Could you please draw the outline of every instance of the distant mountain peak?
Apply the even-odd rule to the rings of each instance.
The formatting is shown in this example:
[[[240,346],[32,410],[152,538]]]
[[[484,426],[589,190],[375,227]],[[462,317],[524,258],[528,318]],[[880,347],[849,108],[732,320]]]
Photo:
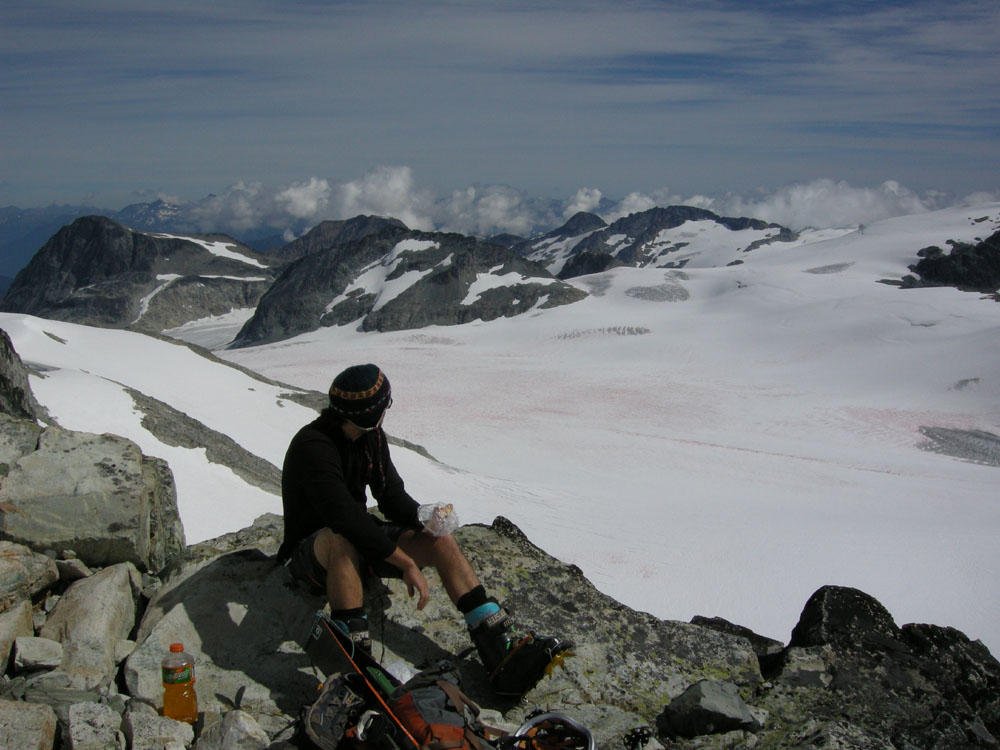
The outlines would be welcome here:
[[[565,224],[549,233],[549,235],[572,236],[577,236],[606,227],[607,223],[600,217],[592,213],[580,211],[573,215]]]
[[[394,218],[369,215],[360,215],[346,220],[324,220],[300,237],[276,250],[272,254],[285,260],[293,260],[326,249],[388,230],[397,231],[408,231],[408,227],[401,221]]]
[[[16,277],[0,305],[1,310],[88,325],[158,332],[200,318],[229,312],[235,308],[253,307],[276,275],[280,260],[259,254],[225,235],[184,235],[132,229],[99,214],[79,218],[53,235]]]

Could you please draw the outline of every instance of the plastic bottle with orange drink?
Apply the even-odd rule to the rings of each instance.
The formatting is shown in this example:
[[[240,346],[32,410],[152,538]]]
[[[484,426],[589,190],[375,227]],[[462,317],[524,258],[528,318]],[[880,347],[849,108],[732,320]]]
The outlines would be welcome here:
[[[193,657],[185,652],[181,643],[172,643],[169,652],[162,660],[161,667],[163,690],[163,716],[192,724],[196,722],[198,717],[197,698],[194,687],[195,678]]]

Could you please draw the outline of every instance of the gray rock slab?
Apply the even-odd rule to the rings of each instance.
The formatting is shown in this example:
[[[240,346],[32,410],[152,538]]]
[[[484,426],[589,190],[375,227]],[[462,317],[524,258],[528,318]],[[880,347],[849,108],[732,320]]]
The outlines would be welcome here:
[[[244,711],[236,710],[226,714],[222,720],[205,729],[199,738],[195,746],[195,750],[262,750],[270,744],[270,739],[253,717]]]
[[[91,576],[92,572],[81,560],[75,558],[66,560],[55,560],[61,581],[69,583]]]
[[[33,420],[38,417],[41,410],[34,397],[29,385],[27,372],[20,357],[15,350],[7,332],[0,329],[0,412],[25,419]]]
[[[34,635],[31,604],[27,601],[21,601],[5,612],[0,613],[0,671],[5,673],[15,638],[23,636],[30,636]]]
[[[27,546],[9,541],[0,541],[0,612],[8,610],[20,601],[29,599],[48,588],[58,580],[58,571],[54,561],[45,555],[34,552]],[[12,516],[16,516],[21,512],[8,506],[4,507],[0,499],[0,513],[3,517],[1,528],[6,530],[6,525]],[[0,483],[0,493],[5,485]]]
[[[124,732],[131,750],[183,750],[191,746],[194,740],[194,733],[192,725],[155,715],[131,710],[126,712],[123,723]]]
[[[43,428],[29,419],[16,417],[6,413],[0,413],[0,470],[3,476],[7,476],[14,465],[24,456],[34,451],[37,447],[38,440]]]
[[[50,670],[58,668],[63,658],[63,648],[61,643],[43,637],[21,636],[16,639],[14,649],[14,665],[17,672],[29,672],[41,670]]]
[[[30,546],[34,549],[73,549],[86,564],[98,566],[124,561],[147,567],[150,546],[149,505],[141,451],[135,443],[118,436],[79,433],[50,426],[41,433],[37,449],[20,459],[0,488],[0,502],[17,511],[5,513],[4,531],[7,538]],[[60,471],[51,471],[57,464]]]
[[[71,687],[81,689],[91,689],[110,682],[116,670],[116,653],[133,629],[136,616],[136,600],[141,584],[141,576],[131,563],[123,563],[106,568],[93,576],[73,583],[62,597],[42,628],[40,635],[63,643],[64,657],[60,669],[72,677]]]
[[[69,711],[69,718],[67,732],[70,750],[110,750],[114,749],[125,750],[126,746],[125,736],[121,729],[122,723],[122,716],[109,706],[94,702],[86,702],[72,705]]]
[[[5,750],[53,750],[57,727],[57,720],[55,712],[50,706],[0,700],[0,746]]]
[[[159,664],[173,642],[181,642],[194,659],[199,711],[222,715],[238,704],[261,724],[265,731],[276,732],[315,698],[319,677],[311,669],[309,660],[298,645],[307,633],[314,612],[324,601],[305,596],[292,587],[285,567],[256,550],[231,553],[221,557],[184,566],[168,578],[149,603],[136,636],[137,647],[125,662],[124,673],[129,694],[160,708],[163,704]]]
[[[703,680],[691,686],[667,706],[662,716],[662,721],[672,734],[689,738],[702,735],[719,734],[740,730],[753,731],[760,728],[758,723],[740,696],[737,687],[730,683],[708,680]]]

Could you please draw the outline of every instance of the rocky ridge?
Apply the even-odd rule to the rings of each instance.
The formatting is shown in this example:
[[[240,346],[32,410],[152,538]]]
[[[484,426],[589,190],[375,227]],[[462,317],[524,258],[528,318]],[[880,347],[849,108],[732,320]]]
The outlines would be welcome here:
[[[176,236],[138,232],[99,215],[80,218],[56,233],[17,275],[1,304],[0,310],[89,325],[157,332],[194,320],[243,308],[252,308],[274,278],[281,263],[220,235]]]
[[[1000,298],[1000,230],[977,243],[950,242],[950,249],[948,253],[934,245],[923,249],[916,254],[921,259],[909,267],[916,275],[903,278],[903,286],[907,288],[934,286],[952,286],[962,290],[982,293]]]
[[[282,533],[280,517],[263,515],[250,528],[185,547],[168,467],[120,437],[88,435],[42,426],[31,416],[6,414],[1,422],[0,535],[0,732],[9,746],[23,748],[291,748],[296,718],[321,679],[298,644],[321,601],[300,591],[273,557]],[[487,710],[490,723],[513,727],[533,709],[562,710],[593,728],[600,748],[951,748],[996,747],[1000,729],[1000,665],[983,646],[953,629],[931,625],[898,625],[880,603],[856,589],[826,586],[810,597],[786,645],[715,617],[669,622],[626,607],[595,589],[581,570],[550,557],[505,518],[490,526],[462,526],[456,536],[491,591],[511,607],[522,624],[574,639],[575,655],[515,705],[496,700],[476,657],[460,655],[470,645],[464,627],[431,574],[435,596],[426,610],[417,613],[399,581],[371,582],[367,596],[377,658],[402,675],[439,657],[458,658],[465,691]],[[160,717],[159,660],[175,640],[195,655],[200,718],[194,727]],[[22,382],[17,354],[0,362],[0,385]],[[56,531],[58,517],[70,520],[76,536]],[[31,494],[38,481],[58,482],[64,485]]]
[[[700,267],[728,265],[742,262],[742,255],[769,243],[795,240],[795,233],[779,225],[754,219],[722,217],[708,210],[689,206],[670,206],[633,213],[608,225],[598,216],[582,212],[575,215],[563,226],[544,235],[515,245],[516,249],[530,259],[540,262],[559,278],[566,279],[598,272],[619,266],[682,268],[689,264]]]
[[[537,307],[551,307],[584,299],[587,293],[554,278],[547,270],[508,249],[459,234],[430,233],[389,226],[378,233],[316,251],[290,264],[261,299],[254,314],[237,336],[233,346],[240,347],[273,342],[325,326],[356,324],[364,331],[386,331],[487,320],[521,314]]]
[[[364,215],[345,220],[330,220],[321,222],[302,236],[275,250],[271,254],[284,260],[291,261],[340,244],[361,239],[390,227],[408,229],[405,225],[397,219]]]

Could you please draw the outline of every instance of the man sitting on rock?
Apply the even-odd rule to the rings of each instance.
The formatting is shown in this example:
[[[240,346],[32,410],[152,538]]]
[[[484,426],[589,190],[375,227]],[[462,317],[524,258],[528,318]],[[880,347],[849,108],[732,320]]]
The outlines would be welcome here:
[[[335,378],[329,390],[330,404],[317,419],[301,429],[292,439],[284,460],[282,480],[284,539],[278,553],[294,577],[305,583],[314,593],[327,595],[335,624],[360,648],[371,648],[362,585],[366,573],[403,579],[411,598],[416,593],[418,611],[425,607],[431,594],[422,567],[436,568],[449,598],[463,615],[473,642],[497,692],[520,696],[538,681],[553,658],[570,645],[557,639],[529,636],[519,640],[511,636],[512,617],[487,592],[451,534],[433,536],[418,520],[418,504],[408,493],[390,458],[388,442],[381,426],[392,399],[389,381],[377,365],[367,364],[349,367]],[[370,491],[387,522],[367,512],[366,488]]]

